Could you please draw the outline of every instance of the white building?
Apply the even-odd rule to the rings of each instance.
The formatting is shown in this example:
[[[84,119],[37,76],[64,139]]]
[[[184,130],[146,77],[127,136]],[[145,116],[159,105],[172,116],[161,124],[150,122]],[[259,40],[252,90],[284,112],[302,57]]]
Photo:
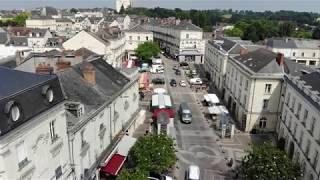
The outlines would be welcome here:
[[[58,73],[59,78],[64,92],[67,98],[65,106],[67,110],[68,132],[70,152],[70,160],[74,170],[74,175],[76,179],[86,179],[95,176],[99,171],[100,165],[106,158],[112,154],[117,142],[127,133],[131,134],[134,129],[129,129],[135,127],[136,119],[140,111],[138,103],[138,79],[136,75],[131,79],[129,79],[113,68],[103,60],[98,58],[74,66]]]
[[[74,31],[79,32],[83,30],[89,30],[91,26],[91,23],[88,17],[78,17],[74,19],[74,23],[73,28]]]
[[[116,11],[119,12],[120,12],[122,5],[124,9],[128,9],[128,8],[132,7],[132,0],[116,0]]]
[[[0,104],[1,111],[0,116],[1,121],[0,154],[0,179],[72,179],[71,174],[72,170],[69,159],[68,142],[66,124],[66,114],[63,102],[64,98],[57,76],[47,76],[39,75],[3,68],[0,67],[0,77],[1,87],[7,87],[0,90],[1,97]],[[30,100],[34,103],[30,106]]]
[[[74,22],[71,20],[67,18],[58,18],[60,19],[56,19],[56,31],[61,32],[69,32],[73,30],[74,29],[73,24],[74,26]]]
[[[105,20],[108,25],[108,27],[117,27],[121,29],[119,30],[125,30],[129,29],[129,28],[131,24],[131,20],[130,16],[126,15],[125,16],[121,15],[115,15],[111,16],[107,16],[105,19]]]
[[[286,57],[291,59],[300,64],[306,65],[309,66],[319,66],[320,64],[320,41],[318,40],[304,39],[288,38],[284,38],[282,39],[268,39],[267,42],[267,48],[277,53],[279,52],[284,54],[285,56]]]
[[[262,48],[251,52],[246,52],[235,57],[229,57],[228,64],[226,70],[226,78],[224,86],[224,92],[223,96],[229,110],[244,131],[248,132],[254,129],[261,131],[274,131],[278,120],[281,93],[282,81],[284,69],[284,59],[283,55],[279,54],[278,55],[268,50]]]
[[[145,29],[140,25],[137,25],[128,30],[124,31],[125,35],[126,45],[126,50],[128,57],[128,58],[132,55],[134,54],[134,50],[139,46],[137,45],[144,43],[144,42],[153,41],[153,34],[152,32]]]
[[[78,11],[75,15],[76,19],[78,17],[97,17],[101,18],[103,17],[103,13],[99,11],[95,11],[94,9],[79,9],[79,13]]]
[[[153,23],[146,24],[145,27],[147,30],[152,31],[154,36],[154,40],[160,42],[160,48],[164,49],[166,53],[176,58],[180,61],[192,61],[198,63],[203,63],[204,61],[203,57],[205,48],[205,41],[203,38],[203,33],[201,28],[191,23],[187,22],[183,23],[166,25],[162,25],[157,22],[151,22]]]
[[[320,125],[319,119],[320,115],[320,98],[319,94],[320,90],[319,82],[320,76],[320,72],[314,72],[299,76],[286,75],[284,78],[284,87],[282,99],[283,106],[282,109],[281,121],[279,121],[278,136],[281,148],[285,149],[288,153],[289,157],[293,159],[296,162],[300,164],[304,175],[303,179],[314,180],[319,179],[320,163],[319,165],[320,142],[320,129],[318,128]]]
[[[104,30],[96,34],[91,32],[82,31],[70,39],[63,43],[63,47],[68,50],[75,50],[79,49],[83,47],[86,48],[99,55],[103,55],[105,60],[110,64],[114,66],[115,67],[120,67],[122,63],[123,59],[125,55],[125,39],[123,34],[117,30],[115,29],[107,29],[109,30]]]
[[[38,16],[40,17],[33,17],[29,19],[26,20],[26,27],[29,28],[47,29],[50,31],[56,31],[56,20],[50,17],[42,16]]]
[[[34,48],[36,52],[36,50],[37,49],[40,49],[40,50],[37,50],[37,51],[41,51],[41,49],[42,48],[44,48],[48,40],[48,39],[53,37],[49,30],[43,29],[31,29],[27,38],[28,43],[28,47],[33,48]]]
[[[251,41],[235,40],[228,38],[220,38],[222,39],[211,40],[207,41],[205,50],[204,65],[205,69],[214,85],[221,93],[223,90],[225,79],[227,63],[229,58],[229,56],[234,56],[239,55],[241,50],[248,51],[252,49],[257,49],[258,47],[259,46],[254,46],[252,42]]]

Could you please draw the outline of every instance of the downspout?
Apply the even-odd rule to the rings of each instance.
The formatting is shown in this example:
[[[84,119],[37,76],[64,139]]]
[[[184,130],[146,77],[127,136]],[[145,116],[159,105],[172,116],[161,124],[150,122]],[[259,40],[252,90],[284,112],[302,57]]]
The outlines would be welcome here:
[[[280,96],[278,104],[277,109],[278,112],[277,112],[277,124],[276,131],[276,133],[278,128],[277,127],[280,126],[279,115],[279,113],[278,115],[279,111],[281,113],[283,109],[283,107],[282,105],[280,110],[280,107],[282,95],[282,90],[284,83],[284,79],[282,79],[280,80],[281,84],[280,91]]]
[[[251,123],[252,117],[252,113],[254,98],[254,93],[252,99],[251,104],[251,108],[250,113],[251,111],[250,116],[250,122],[249,125]],[[254,79],[254,83],[253,94],[255,91],[255,87],[256,79]],[[246,123],[247,123],[247,122],[246,121]]]

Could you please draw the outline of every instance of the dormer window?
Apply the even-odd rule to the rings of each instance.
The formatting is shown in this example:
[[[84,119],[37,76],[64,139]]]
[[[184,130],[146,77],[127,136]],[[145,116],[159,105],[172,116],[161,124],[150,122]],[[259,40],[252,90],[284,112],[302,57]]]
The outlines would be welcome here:
[[[21,115],[20,108],[19,109],[18,105],[15,104],[11,107],[10,112],[10,117],[12,121],[17,121],[19,120]]]
[[[45,86],[44,86],[42,90],[42,94],[45,98],[48,103],[52,103],[54,99],[54,93],[52,88],[50,87],[52,86],[47,85]]]

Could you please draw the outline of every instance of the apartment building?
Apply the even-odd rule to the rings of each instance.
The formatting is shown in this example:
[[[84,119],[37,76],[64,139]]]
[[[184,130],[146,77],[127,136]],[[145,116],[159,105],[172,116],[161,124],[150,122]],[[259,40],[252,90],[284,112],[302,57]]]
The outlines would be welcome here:
[[[228,108],[242,129],[247,132],[254,130],[263,131],[274,131],[278,120],[280,102],[282,83],[284,68],[284,56],[281,54],[276,54],[264,48],[259,49],[254,51],[243,53],[241,55],[233,57],[229,57],[228,64],[226,70],[226,78],[224,86],[225,87],[223,96]]]
[[[225,78],[227,63],[230,55],[230,57],[235,56],[240,54],[241,52],[254,50],[259,48],[260,47],[255,45],[250,41],[245,41],[238,39],[224,37],[218,39],[212,40],[208,40],[205,47],[204,66],[206,71],[210,77],[211,80],[213,84],[218,91],[223,94],[222,92],[223,90]]]
[[[203,38],[203,32],[201,28],[189,22],[176,22],[176,24],[162,24],[158,21],[152,20],[152,22],[145,24],[146,29],[153,32],[154,38],[155,41],[159,42],[160,46],[165,52],[173,57],[178,59],[180,61],[188,61],[198,63],[204,63],[204,59],[205,41]]]
[[[47,75],[40,75],[18,71],[0,67],[0,80],[1,84],[0,93],[0,117],[1,121],[0,132],[0,179],[72,179],[72,169],[70,165],[66,120],[66,113],[64,105],[64,98],[60,84],[57,76]]]
[[[134,54],[134,50],[139,46],[137,45],[144,43],[144,42],[153,41],[153,34],[152,32],[145,29],[140,25],[137,25],[128,30],[124,31],[125,35],[126,47],[127,58],[129,59],[130,56]]]
[[[48,29],[50,31],[56,31],[57,27],[56,26],[56,20],[51,17],[45,16],[34,16],[26,20],[26,27],[29,28],[46,29]]]
[[[287,151],[290,158],[301,165],[304,178],[310,180],[319,179],[320,166],[319,162],[320,144],[320,129],[318,128],[320,124],[319,120],[320,114],[320,98],[319,94],[320,90],[319,82],[320,76],[319,72],[306,73],[308,71],[304,71],[305,73],[298,76],[288,75],[288,74],[284,76],[284,87],[282,99],[282,108],[281,121],[279,121],[278,136],[281,148]]]
[[[284,53],[285,57],[289,58],[298,63],[301,64],[313,67],[316,67],[320,65],[320,41],[318,40],[305,39],[289,38],[273,39],[275,38],[271,39],[268,39],[266,43],[267,47],[267,48],[276,53],[281,52],[279,53]]]

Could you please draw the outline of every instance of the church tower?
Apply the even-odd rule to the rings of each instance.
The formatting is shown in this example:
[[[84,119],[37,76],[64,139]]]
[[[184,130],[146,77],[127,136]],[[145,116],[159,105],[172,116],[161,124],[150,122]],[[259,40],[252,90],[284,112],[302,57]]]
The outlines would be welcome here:
[[[132,0],[116,0],[116,11],[119,12],[120,12],[122,6],[125,8],[123,9],[127,9],[132,6]]]

